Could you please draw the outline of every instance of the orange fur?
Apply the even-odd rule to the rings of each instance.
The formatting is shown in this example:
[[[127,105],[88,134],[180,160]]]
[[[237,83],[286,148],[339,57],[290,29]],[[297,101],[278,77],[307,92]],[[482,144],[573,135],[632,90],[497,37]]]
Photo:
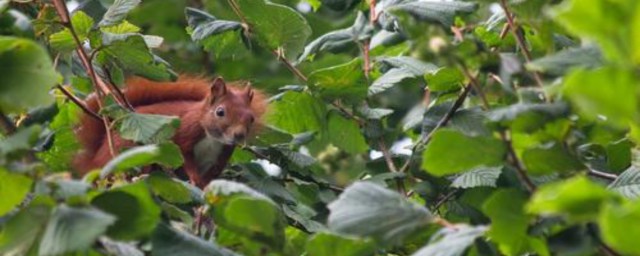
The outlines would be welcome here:
[[[192,182],[201,187],[205,186],[223,170],[234,148],[235,138],[248,136],[260,127],[260,119],[266,110],[266,97],[261,92],[251,89],[253,98],[249,101],[247,89],[237,84],[227,84],[222,87],[226,88],[226,94],[212,95],[214,91],[210,81],[206,79],[198,77],[181,76],[176,82],[158,82],[137,78],[128,79],[126,83],[125,96],[138,113],[178,116],[181,120],[181,125],[172,139],[180,148],[185,160],[183,168]],[[82,115],[80,124],[75,131],[83,149],[74,159],[74,167],[82,174],[96,168],[102,167],[112,158],[107,141],[104,123],[86,114]],[[193,148],[207,133],[227,143],[212,168],[204,172],[199,172],[196,167]],[[118,151],[128,147],[135,146],[133,142],[124,140],[112,131],[114,148]],[[99,111],[97,97],[91,95],[86,102],[87,106],[95,112]],[[224,117],[218,117],[215,113],[219,107],[223,107],[225,111]]]

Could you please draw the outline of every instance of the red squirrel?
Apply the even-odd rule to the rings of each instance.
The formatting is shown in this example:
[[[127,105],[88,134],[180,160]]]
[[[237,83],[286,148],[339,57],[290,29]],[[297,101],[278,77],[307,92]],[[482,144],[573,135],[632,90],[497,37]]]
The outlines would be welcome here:
[[[183,169],[191,182],[201,188],[205,186],[220,174],[226,165],[237,143],[241,143],[255,132],[261,123],[261,117],[265,113],[267,104],[265,95],[249,86],[242,87],[236,84],[226,84],[220,77],[211,82],[202,78],[182,76],[175,82],[156,82],[138,78],[128,79],[124,94],[137,113],[168,115],[180,117],[181,123],[172,140],[179,146],[184,159]],[[74,160],[73,166],[82,174],[105,165],[113,157],[110,152],[103,122],[89,115],[84,113],[75,132],[83,148]],[[213,156],[206,156],[211,163],[206,170],[199,170],[194,147],[206,138],[213,142]],[[118,152],[124,148],[134,146],[133,142],[124,140],[112,131],[114,148]],[[91,96],[85,101],[88,108],[97,113],[99,109],[97,97]]]

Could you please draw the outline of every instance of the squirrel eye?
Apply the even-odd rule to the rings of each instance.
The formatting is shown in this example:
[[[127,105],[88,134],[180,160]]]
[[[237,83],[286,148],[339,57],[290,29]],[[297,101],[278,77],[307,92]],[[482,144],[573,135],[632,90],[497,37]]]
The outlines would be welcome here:
[[[225,114],[224,108],[222,107],[218,107],[215,112],[216,116],[221,117],[223,117]]]

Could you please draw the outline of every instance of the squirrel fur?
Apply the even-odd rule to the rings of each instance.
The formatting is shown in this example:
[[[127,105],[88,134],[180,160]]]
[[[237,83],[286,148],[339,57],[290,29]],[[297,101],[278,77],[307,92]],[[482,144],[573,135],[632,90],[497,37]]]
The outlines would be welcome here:
[[[176,82],[157,82],[135,77],[127,80],[124,95],[137,113],[177,116],[182,121],[172,140],[179,146],[184,159],[183,169],[192,183],[202,188],[221,173],[231,156],[236,144],[242,143],[261,126],[261,118],[266,111],[267,103],[265,95],[247,85],[243,87],[236,83],[226,84],[220,77],[211,82],[205,78],[185,76],[181,76]],[[107,139],[104,122],[84,113],[75,132],[83,148],[76,156],[73,163],[74,168],[82,174],[105,165],[112,158]],[[221,150],[217,155],[215,160],[208,170],[199,170],[195,157],[194,146],[207,137],[212,138],[221,145]],[[126,148],[135,146],[135,142],[124,140],[112,131],[112,140],[115,151],[119,152]],[[95,113],[99,112],[98,98],[94,95],[85,100],[87,107]]]

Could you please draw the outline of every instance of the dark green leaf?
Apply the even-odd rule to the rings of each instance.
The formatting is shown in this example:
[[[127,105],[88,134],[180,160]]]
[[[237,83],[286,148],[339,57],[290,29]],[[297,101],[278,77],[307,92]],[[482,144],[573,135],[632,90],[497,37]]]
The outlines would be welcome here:
[[[551,174],[555,172],[564,173],[572,171],[580,170],[584,167],[574,155],[573,155],[558,142],[552,142],[546,144],[524,150],[522,154],[522,161],[526,167],[527,171],[535,175],[540,175]]]
[[[140,4],[141,0],[115,0],[104,15],[102,19],[99,23],[100,27],[115,25],[119,23],[124,20],[129,12],[139,4]]]
[[[191,33],[191,37],[193,41],[200,41],[208,37],[230,31],[238,30],[242,28],[242,24],[238,22],[234,21],[219,20],[215,17],[203,11],[193,8],[186,8],[185,12],[187,17],[188,24],[193,30]]]
[[[427,81],[427,85],[430,91],[436,92],[443,91],[448,91],[460,88],[465,79],[465,78],[461,71],[455,68],[451,68],[445,67],[446,68],[441,68],[436,71],[432,73],[427,73],[425,76],[425,80]]]
[[[467,13],[475,11],[477,7],[475,3],[456,1],[411,1],[407,2],[402,2],[398,4],[390,6],[387,11],[392,12],[406,12],[419,19],[436,22],[438,22],[445,27],[450,27],[453,23],[456,13],[464,12]]]
[[[496,182],[500,175],[502,167],[481,167],[470,171],[463,173],[459,176],[452,182],[451,186],[457,188],[470,188],[482,186],[496,187]]]
[[[475,239],[483,235],[486,231],[488,227],[482,226],[473,227],[469,226],[459,226],[454,229],[449,228],[445,228],[433,235],[431,239],[433,242],[415,252],[412,256],[428,256],[432,255],[447,256],[462,256],[468,247],[472,245]]]
[[[281,98],[271,103],[271,112],[267,114],[266,122],[276,127],[293,134],[314,131],[319,132],[323,131],[326,126],[326,108],[324,104],[316,98],[306,93],[289,91],[284,93]]]
[[[107,163],[103,168],[101,172],[101,177],[105,177],[113,173],[137,167],[153,164],[155,163],[165,165],[171,167],[179,167],[183,162],[182,155],[177,145],[170,143],[165,144],[140,146],[129,149],[120,154]]]
[[[640,197],[640,169],[638,166],[632,165],[615,179],[609,186],[609,190],[610,189],[619,193],[628,198],[633,199]]]
[[[309,76],[308,84],[310,88],[324,98],[329,100],[342,99],[348,102],[357,102],[365,98],[367,94],[367,82],[362,69],[362,61],[358,58],[348,63],[324,69],[321,69],[314,72]]]
[[[345,118],[342,115],[335,111],[331,111],[328,118],[328,134],[330,142],[334,145],[350,154],[356,154],[365,152],[369,148],[356,122]]]
[[[143,36],[136,34],[125,34],[121,35],[106,33],[103,33],[103,43],[106,47],[101,51],[107,54],[126,71],[154,80],[174,80],[177,76],[169,67],[167,63],[157,57],[150,52]]]
[[[595,46],[587,46],[585,47],[568,49],[557,53],[558,54],[543,57],[526,64],[526,68],[529,70],[556,75],[561,75],[573,68],[584,68],[591,69],[596,68],[602,65],[604,61],[599,48]]]
[[[162,256],[232,256],[236,254],[215,244],[183,231],[178,230],[163,223],[163,224],[158,225],[151,239],[152,248],[151,255]]]
[[[145,144],[166,142],[171,139],[178,128],[180,124],[180,119],[176,117],[150,114],[128,113],[119,121],[119,134],[122,138]]]
[[[153,172],[147,179],[148,184],[153,192],[158,195],[165,200],[172,203],[188,203],[192,201],[192,195],[190,190],[186,187],[184,183],[173,179],[163,173]]]
[[[306,245],[306,251],[308,255],[325,256],[333,256],[337,255],[352,256],[365,256],[374,254],[376,246],[372,241],[346,237],[330,233],[322,232],[314,235],[309,239]]]
[[[375,239],[379,242],[388,245],[395,244],[401,241],[408,235],[431,222],[432,218],[431,214],[427,209],[408,200],[401,195],[395,192],[369,182],[357,182],[347,188],[340,196],[337,200],[328,205],[331,212],[328,219],[328,225],[331,230],[340,233],[354,235],[362,237],[371,237]]]

